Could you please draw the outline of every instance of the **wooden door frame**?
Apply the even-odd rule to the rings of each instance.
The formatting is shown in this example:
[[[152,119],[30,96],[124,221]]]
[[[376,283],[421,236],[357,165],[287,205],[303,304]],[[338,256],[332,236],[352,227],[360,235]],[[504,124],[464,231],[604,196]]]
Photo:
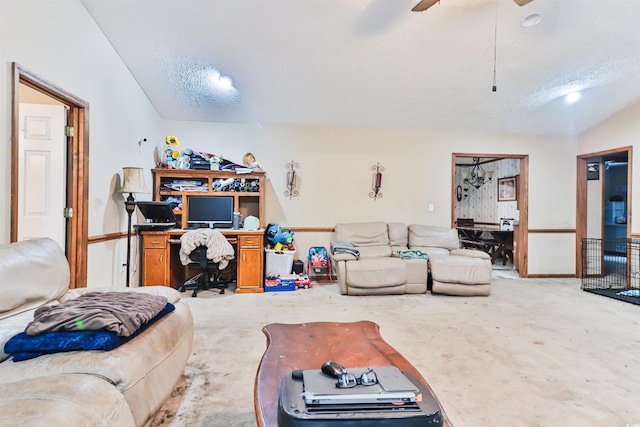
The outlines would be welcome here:
[[[587,235],[587,203],[587,162],[589,158],[599,157],[626,152],[628,164],[627,173],[627,237],[632,236],[632,172],[633,146],[625,146],[617,148],[596,152],[583,154],[577,156],[576,179],[576,250],[576,277],[582,277],[582,241]],[[604,205],[601,207],[604,212]]]
[[[66,230],[66,246],[65,250],[71,272],[69,288],[86,287],[87,277],[88,215],[88,165],[89,143],[89,106],[87,102],[26,69],[14,62],[12,68],[11,171],[11,214],[10,237],[11,242],[16,242],[18,233],[17,220],[18,216],[19,120],[19,89],[20,83],[28,86],[64,104],[69,110],[69,120],[68,124],[74,128],[74,134],[67,139],[67,206],[72,208],[73,216],[67,219]]]
[[[520,159],[520,168],[517,189],[518,210],[520,211],[519,225],[517,226],[517,230],[514,234],[514,242],[517,246],[514,263],[518,268],[519,277],[524,278],[529,277],[528,268],[528,189],[529,167],[529,156],[517,154],[504,154],[452,153],[451,186],[451,223],[453,228],[455,222],[454,213],[455,197],[455,176],[456,158],[489,158],[498,160],[507,159]]]

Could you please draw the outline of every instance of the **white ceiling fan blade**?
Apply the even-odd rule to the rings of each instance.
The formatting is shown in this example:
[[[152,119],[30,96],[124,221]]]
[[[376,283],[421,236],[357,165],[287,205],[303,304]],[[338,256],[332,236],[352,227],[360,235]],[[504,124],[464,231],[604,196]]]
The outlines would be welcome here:
[[[520,6],[523,6],[529,3],[534,0],[514,0],[514,2]]]
[[[439,0],[421,0],[418,4],[411,9],[413,11],[423,11],[429,8],[435,4],[439,2]]]

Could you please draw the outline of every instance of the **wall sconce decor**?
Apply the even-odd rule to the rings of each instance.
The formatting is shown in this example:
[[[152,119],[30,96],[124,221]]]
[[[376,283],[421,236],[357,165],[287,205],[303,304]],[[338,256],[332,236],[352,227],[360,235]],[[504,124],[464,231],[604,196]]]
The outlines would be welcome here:
[[[297,197],[299,193],[296,189],[297,183],[296,170],[300,167],[298,163],[292,160],[291,162],[286,164],[287,174],[287,190],[285,190],[284,195],[290,198]]]
[[[380,192],[382,176],[382,172],[384,171],[384,167],[380,165],[379,166],[379,162],[374,165],[370,168],[374,172],[372,180],[372,191],[368,195],[375,200],[383,196],[381,192]]]
[[[135,167],[123,167],[123,184],[119,191],[121,193],[129,193],[129,194],[125,201],[125,207],[128,217],[127,251],[126,270],[126,286],[130,287],[130,267],[131,241],[132,215],[136,208],[136,202],[133,193],[150,193],[146,185],[143,174],[143,169]]]
[[[466,171],[462,172],[463,183],[471,185],[477,189],[486,183],[491,182],[494,174],[494,170],[485,170],[480,164],[480,158],[475,158],[474,156],[471,171]]]
[[[456,188],[456,199],[457,201],[461,201],[462,199],[462,188],[459,184]]]

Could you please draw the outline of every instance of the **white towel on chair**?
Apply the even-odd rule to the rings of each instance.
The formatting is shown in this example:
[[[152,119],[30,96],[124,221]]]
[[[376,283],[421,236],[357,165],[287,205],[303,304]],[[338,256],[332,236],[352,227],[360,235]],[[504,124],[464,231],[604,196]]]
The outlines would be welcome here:
[[[181,246],[179,254],[182,265],[188,265],[192,260],[188,257],[194,249],[199,246],[206,246],[207,250],[206,254],[207,258],[213,262],[218,263],[218,268],[221,270],[227,267],[229,261],[235,257],[235,253],[232,245],[227,240],[223,234],[218,231],[210,229],[200,229],[189,231],[181,236]]]

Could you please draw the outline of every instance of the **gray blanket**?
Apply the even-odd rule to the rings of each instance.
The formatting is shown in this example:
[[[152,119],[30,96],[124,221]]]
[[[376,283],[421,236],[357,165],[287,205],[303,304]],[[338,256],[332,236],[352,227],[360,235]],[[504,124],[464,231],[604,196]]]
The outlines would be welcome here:
[[[140,326],[155,317],[167,304],[167,298],[163,296],[132,292],[89,292],[77,298],[65,301],[58,305],[40,307],[34,313],[34,320],[28,324],[25,332],[29,335],[38,335],[46,332],[59,331],[107,330],[115,333],[119,336],[127,337],[134,333]]]
[[[337,254],[341,253],[350,254],[359,259],[360,253],[351,242],[330,242],[330,250],[332,254]]]

